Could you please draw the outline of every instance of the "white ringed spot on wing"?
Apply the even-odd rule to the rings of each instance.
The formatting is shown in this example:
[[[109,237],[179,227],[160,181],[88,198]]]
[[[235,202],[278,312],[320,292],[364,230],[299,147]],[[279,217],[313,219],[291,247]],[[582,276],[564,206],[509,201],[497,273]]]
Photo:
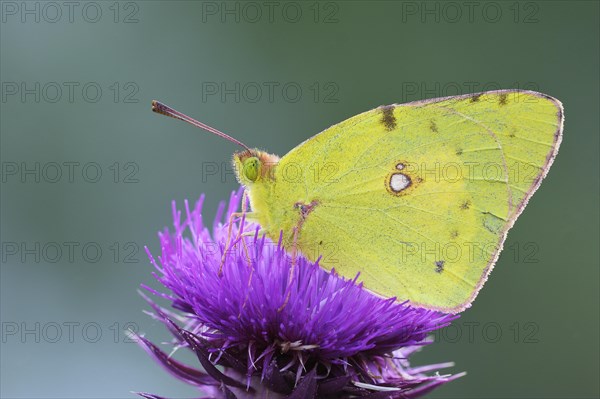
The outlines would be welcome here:
[[[389,187],[393,193],[398,193],[410,186],[411,182],[410,178],[406,175],[401,173],[395,173],[390,176],[389,182]]]
[[[400,197],[408,194],[414,190],[422,181],[422,180],[415,172],[411,166],[411,162],[404,159],[399,160],[396,160],[388,167],[392,170],[385,176],[384,184],[386,191],[392,195]]]

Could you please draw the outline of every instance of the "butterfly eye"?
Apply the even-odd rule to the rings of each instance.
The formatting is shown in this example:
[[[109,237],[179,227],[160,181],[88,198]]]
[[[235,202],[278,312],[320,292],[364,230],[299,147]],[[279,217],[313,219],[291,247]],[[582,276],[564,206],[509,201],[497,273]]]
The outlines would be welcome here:
[[[257,180],[258,175],[259,171],[259,159],[255,157],[250,157],[244,161],[243,168],[243,172],[246,178],[251,181],[253,182]]]

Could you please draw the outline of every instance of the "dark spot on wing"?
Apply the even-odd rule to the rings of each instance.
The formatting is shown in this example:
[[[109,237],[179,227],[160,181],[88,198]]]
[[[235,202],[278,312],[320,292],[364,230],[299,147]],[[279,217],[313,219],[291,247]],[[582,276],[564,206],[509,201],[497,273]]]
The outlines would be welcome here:
[[[310,204],[306,204],[299,202],[294,203],[294,208],[299,210],[302,218],[305,219],[308,215],[314,209],[317,204],[318,206],[318,202],[317,200],[313,200]]]
[[[507,97],[508,97],[507,93],[501,93],[499,97],[499,105],[506,105],[507,103]]]
[[[460,233],[456,230],[453,230],[452,232],[451,230],[450,237],[453,239],[457,238],[459,234]]]
[[[435,271],[438,273],[442,273],[442,272],[444,269],[444,263],[446,263],[442,260],[434,262],[436,266]]]
[[[470,102],[475,103],[473,102],[477,102],[479,101],[482,94],[480,93],[481,94],[477,94],[473,95],[470,99]]]
[[[464,201],[460,206],[460,209],[466,210],[470,208],[471,205],[471,201],[469,200]]]
[[[431,120],[430,123],[430,130],[435,133],[439,133],[437,132],[439,131],[437,125],[434,120]]]
[[[463,150],[459,148],[460,149],[456,149],[456,155],[460,156],[461,155],[463,154]]]
[[[385,127],[387,131],[391,131],[392,130],[396,127],[397,123],[396,119],[393,113],[395,107],[392,105],[388,106],[381,107],[382,111],[382,115],[381,122]]]

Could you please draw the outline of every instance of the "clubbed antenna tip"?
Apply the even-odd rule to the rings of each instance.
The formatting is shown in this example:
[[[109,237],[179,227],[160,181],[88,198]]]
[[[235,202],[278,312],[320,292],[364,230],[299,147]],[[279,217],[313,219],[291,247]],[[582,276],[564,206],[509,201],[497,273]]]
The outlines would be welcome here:
[[[153,112],[181,120],[223,138],[240,146],[249,151],[250,151],[249,147],[244,144],[238,140],[220,131],[194,119],[154,99],[151,104],[152,104],[152,110]]]

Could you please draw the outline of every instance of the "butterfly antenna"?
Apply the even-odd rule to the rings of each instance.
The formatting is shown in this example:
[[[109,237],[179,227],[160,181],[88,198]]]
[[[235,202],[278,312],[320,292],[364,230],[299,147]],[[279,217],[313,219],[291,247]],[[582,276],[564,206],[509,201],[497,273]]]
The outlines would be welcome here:
[[[250,151],[249,147],[244,144],[238,140],[214,128],[196,120],[158,101],[154,100],[152,102],[152,110],[153,112],[181,120],[223,138],[240,146],[249,151]]]

